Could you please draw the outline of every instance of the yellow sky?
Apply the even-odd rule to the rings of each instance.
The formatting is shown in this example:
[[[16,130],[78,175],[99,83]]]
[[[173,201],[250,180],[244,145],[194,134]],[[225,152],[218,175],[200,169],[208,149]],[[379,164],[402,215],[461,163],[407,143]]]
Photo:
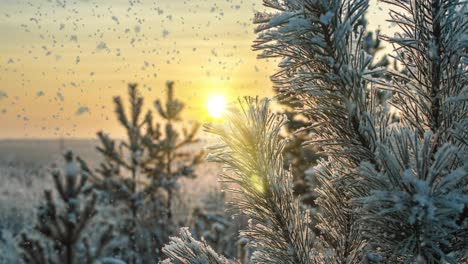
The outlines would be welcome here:
[[[152,107],[152,102],[158,97],[164,96],[165,80],[175,80],[176,96],[187,103],[185,118],[204,122],[207,118],[205,105],[210,95],[221,94],[232,100],[239,96],[249,95],[272,96],[269,77],[275,70],[276,62],[256,59],[257,52],[251,51],[251,45],[255,37],[251,20],[255,10],[263,10],[260,0],[93,0],[0,0],[0,103],[0,138],[51,138],[59,136],[85,138],[94,137],[95,131],[104,130],[116,136],[122,136],[113,113],[112,96],[125,94],[127,82],[139,82],[147,107]],[[372,7],[369,18],[380,21],[386,15],[379,7]],[[85,110],[78,115],[79,109]]]

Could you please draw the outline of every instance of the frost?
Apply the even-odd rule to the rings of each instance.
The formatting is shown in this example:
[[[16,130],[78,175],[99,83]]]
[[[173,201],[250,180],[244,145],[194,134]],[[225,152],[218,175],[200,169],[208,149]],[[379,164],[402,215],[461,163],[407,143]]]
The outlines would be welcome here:
[[[309,26],[311,25],[309,20],[303,18],[297,17],[293,17],[288,20],[288,23],[282,26],[278,29],[278,32],[282,33],[286,33],[296,31],[294,32],[305,30],[306,30],[311,27]]]
[[[331,11],[329,11],[326,13],[321,15],[319,19],[320,22],[325,25],[328,25],[332,19],[333,19],[335,14]]]
[[[72,162],[67,162],[65,165],[65,169],[64,169],[66,177],[76,177],[76,176],[79,172],[80,171],[76,163]]]
[[[123,261],[116,258],[109,257],[105,257],[100,259],[94,262],[97,264],[125,264],[127,263]]]
[[[291,18],[298,14],[297,13],[289,12],[284,12],[274,16],[270,19],[268,23],[270,27],[274,27],[287,22],[291,19],[289,18]]]

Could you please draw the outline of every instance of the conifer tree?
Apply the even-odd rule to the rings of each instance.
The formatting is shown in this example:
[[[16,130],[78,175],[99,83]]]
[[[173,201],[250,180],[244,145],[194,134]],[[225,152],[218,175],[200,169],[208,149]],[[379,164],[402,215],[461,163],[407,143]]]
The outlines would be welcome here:
[[[466,2],[455,0],[384,0],[396,8],[389,13],[392,21],[402,30],[397,36],[383,38],[394,45],[397,54],[395,58],[404,68],[404,73],[376,67],[365,43],[365,30],[361,23],[368,6],[368,0],[264,0],[264,4],[277,12],[257,14],[256,18],[258,38],[253,48],[262,51],[260,58],[278,57],[282,59],[279,72],[272,77],[278,92],[301,101],[302,112],[309,123],[310,143],[321,146],[324,156],[313,169],[318,182],[317,188],[319,213],[311,223],[307,214],[291,196],[291,178],[278,163],[284,143],[278,144],[277,134],[284,122],[282,118],[268,113],[267,103],[250,100],[228,118],[224,127],[209,126],[209,131],[219,136],[221,145],[214,150],[212,160],[222,163],[234,173],[223,176],[239,186],[234,191],[241,194],[237,204],[253,221],[243,235],[249,237],[256,251],[251,259],[255,263],[461,263],[468,261],[466,252],[468,237],[468,163],[467,48],[468,21]],[[390,106],[394,107],[400,116],[399,120],[394,120]],[[321,231],[314,237],[310,230],[314,226]],[[169,257],[175,256],[170,248],[166,248]]]
[[[185,105],[174,97],[173,82],[167,81],[167,97],[164,103],[158,99],[153,103],[161,121],[154,121],[153,112],[149,110],[143,117],[143,107],[144,99],[139,93],[136,83],[128,85],[129,105],[128,113],[121,97],[114,97],[115,110],[118,120],[126,131],[126,138],[119,142],[103,132],[97,134],[101,144],[97,149],[105,159],[95,173],[88,168],[89,173],[93,176],[95,186],[105,192],[113,205],[123,205],[130,216],[128,223],[124,225],[124,232],[129,236],[129,247],[133,252],[134,256],[129,258],[131,262],[143,261],[147,258],[153,258],[159,255],[159,250],[165,243],[177,224],[173,218],[172,211],[172,205],[178,186],[178,181],[181,177],[195,178],[194,166],[200,162],[202,153],[193,154],[183,149],[197,142],[196,135],[199,126],[195,124],[188,130],[184,127],[178,132],[178,124],[181,120],[181,113]],[[149,240],[149,245],[143,242]],[[144,238],[149,235],[148,239]]]
[[[32,238],[27,234],[22,234],[19,245],[23,251],[23,255],[25,263],[50,264],[63,264],[86,263],[92,264],[103,254],[106,247],[113,237],[113,225],[108,225],[97,241],[91,241],[84,233],[97,213],[96,204],[96,194],[87,192],[89,175],[79,167],[72,152],[69,152],[64,155],[66,161],[64,175],[59,171],[54,171],[52,175],[59,199],[54,199],[51,190],[45,190],[45,204],[40,207],[38,211],[38,217],[35,229],[47,242],[43,244],[43,239]],[[50,247],[54,250],[45,250]],[[79,247],[84,248],[80,251]]]
[[[364,177],[366,184],[373,186],[369,196],[361,200],[367,216],[365,220],[373,224],[372,232],[366,232],[366,236],[382,250],[382,254],[392,261],[413,261],[418,260],[429,263],[441,262],[456,263],[467,261],[466,249],[468,245],[468,177],[467,170],[468,136],[466,132],[468,128],[468,108],[467,104],[468,70],[466,57],[468,45],[466,38],[468,31],[467,5],[464,1],[428,0],[410,1],[392,0],[387,2],[395,8],[390,11],[391,21],[397,24],[402,32],[393,37],[385,37],[399,52],[396,59],[407,71],[406,75],[396,72],[392,72],[391,90],[394,94],[391,104],[400,111],[402,125],[393,130],[385,141],[377,147],[379,167],[369,166],[368,162],[362,162],[360,172]]]

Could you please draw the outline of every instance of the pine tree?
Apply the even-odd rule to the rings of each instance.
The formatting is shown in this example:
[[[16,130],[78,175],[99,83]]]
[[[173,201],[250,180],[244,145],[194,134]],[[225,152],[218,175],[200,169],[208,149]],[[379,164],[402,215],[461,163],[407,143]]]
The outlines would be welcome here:
[[[45,204],[40,207],[38,211],[38,217],[35,229],[47,241],[46,245],[41,239],[32,238],[23,232],[19,245],[23,251],[23,258],[26,263],[49,264],[54,264],[93,263],[103,254],[106,247],[113,237],[113,226],[108,224],[98,241],[92,241],[85,235],[85,231],[91,223],[94,217],[97,213],[96,204],[96,194],[87,192],[89,175],[77,165],[72,151],[64,155],[66,163],[65,168],[65,174],[56,171],[52,174],[55,186],[59,199],[55,200],[50,190],[45,190]],[[45,250],[51,246],[53,250]],[[80,251],[80,247],[85,249]]]
[[[126,131],[126,139],[120,142],[112,139],[102,131],[97,134],[101,144],[97,149],[105,159],[95,173],[88,168],[88,172],[92,175],[95,186],[106,193],[112,204],[123,207],[130,217],[127,224],[123,224],[123,231],[129,238],[129,247],[135,256],[129,258],[131,262],[143,261],[147,258],[153,259],[159,255],[159,250],[165,243],[177,224],[173,218],[172,205],[178,186],[178,180],[183,177],[190,178],[196,178],[194,167],[201,161],[202,152],[195,155],[183,149],[197,143],[196,134],[199,126],[195,123],[190,130],[182,128],[181,132],[177,130],[184,104],[174,97],[173,82],[167,81],[167,97],[165,103],[158,99],[153,103],[162,122],[154,121],[153,112],[148,110],[142,118],[144,99],[139,93],[136,84],[130,84],[128,88],[129,102],[129,112],[126,111],[121,97],[114,97],[115,110],[118,120]]]
[[[364,41],[366,33],[362,23],[368,4],[368,0],[264,0],[264,4],[277,12],[257,14],[256,18],[258,38],[253,48],[262,51],[260,58],[281,57],[280,71],[271,78],[280,94],[301,102],[300,109],[309,123],[310,143],[321,147],[324,156],[314,168],[314,177],[320,182],[317,186],[319,213],[310,221],[309,212],[301,210],[298,200],[293,196],[290,172],[284,170],[281,163],[284,142],[280,142],[277,134],[284,123],[284,117],[268,113],[267,101],[249,100],[227,118],[224,126],[209,126],[208,130],[219,137],[221,145],[213,150],[212,160],[222,163],[232,172],[222,177],[238,186],[232,191],[239,193],[238,208],[252,219],[251,225],[242,235],[248,237],[256,251],[251,260],[256,263],[461,263],[468,261],[466,252],[468,237],[468,167],[467,44],[468,23],[466,3],[456,0],[384,0],[396,8],[390,12],[391,20],[402,30],[397,36],[383,38],[395,46],[397,63],[404,67],[404,73],[376,66]],[[166,251],[171,260],[176,256],[170,246]],[[313,227],[321,231],[314,237]],[[398,112],[400,118],[395,119],[392,112]]]
[[[466,217],[468,213],[467,134],[468,127],[467,86],[468,82],[466,53],[468,46],[466,39],[468,31],[467,5],[461,1],[433,0],[403,1],[402,0],[386,1],[396,8],[390,12],[391,21],[395,22],[402,32],[394,37],[384,38],[400,50],[396,59],[409,73],[405,75],[393,71],[391,89],[394,94],[391,104],[402,114],[402,125],[394,129],[385,141],[378,146],[379,167],[371,166],[366,162],[361,164],[360,172],[366,183],[373,187],[370,195],[361,200],[363,204],[363,211],[368,215],[364,219],[373,224],[372,231],[366,234],[370,241],[378,245],[384,255],[393,260],[410,261],[419,260],[430,263],[439,262],[459,263],[467,260],[466,250],[468,238],[468,225]]]

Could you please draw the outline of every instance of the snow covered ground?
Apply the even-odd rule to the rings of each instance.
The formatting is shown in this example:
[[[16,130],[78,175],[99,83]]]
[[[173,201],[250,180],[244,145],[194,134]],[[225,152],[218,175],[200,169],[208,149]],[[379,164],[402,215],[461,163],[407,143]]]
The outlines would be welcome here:
[[[14,244],[14,236],[18,235],[21,231],[33,227],[35,219],[35,210],[42,200],[44,189],[53,189],[50,171],[53,166],[62,166],[61,152],[71,149],[90,163],[93,168],[99,164],[100,157],[95,148],[97,141],[93,140],[5,140],[0,142],[0,252],[11,251]],[[217,164],[204,163],[198,169],[198,180],[183,179],[180,188],[182,206],[174,211],[182,219],[186,218],[187,212],[191,211],[209,191],[217,188],[217,182],[216,177],[221,170]],[[0,258],[0,263],[17,258],[13,254],[10,259]]]

